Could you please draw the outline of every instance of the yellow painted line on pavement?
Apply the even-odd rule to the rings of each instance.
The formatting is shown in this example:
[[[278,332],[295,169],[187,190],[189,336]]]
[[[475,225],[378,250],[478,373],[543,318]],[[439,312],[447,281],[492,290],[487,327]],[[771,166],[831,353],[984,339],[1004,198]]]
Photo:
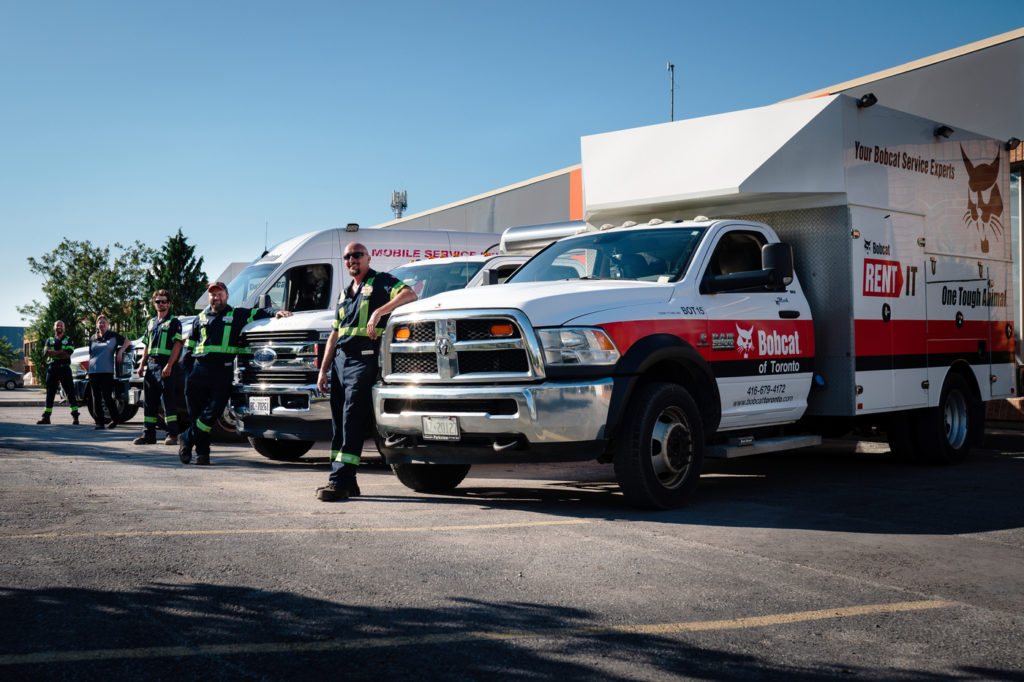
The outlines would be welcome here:
[[[483,530],[589,524],[589,519],[570,519],[565,520],[493,524],[469,525],[366,528],[292,528],[246,529],[180,530],[69,533],[43,533],[8,535],[0,535],[0,540],[94,538],[111,537],[141,537],[186,536],[307,533],[387,533]]]
[[[928,600],[865,605],[722,620],[656,624],[499,631],[473,631],[427,634],[417,636],[379,637],[311,642],[277,642],[211,645],[149,647],[145,648],[54,651],[0,656],[0,666],[128,659],[152,659],[157,658],[317,652],[450,644],[486,641],[499,642],[579,637],[592,637],[616,634],[655,635],[722,630],[744,629],[868,615],[919,611],[957,606],[954,602]]]

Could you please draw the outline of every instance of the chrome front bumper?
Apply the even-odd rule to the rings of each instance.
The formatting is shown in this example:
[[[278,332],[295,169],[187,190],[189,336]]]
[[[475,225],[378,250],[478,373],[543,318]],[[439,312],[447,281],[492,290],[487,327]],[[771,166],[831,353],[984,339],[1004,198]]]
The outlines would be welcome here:
[[[521,445],[519,452],[544,450],[557,456],[558,449],[574,443],[596,443],[604,440],[612,396],[613,380],[609,378],[583,382],[549,382],[528,385],[448,386],[419,386],[378,384],[373,389],[374,412],[379,429],[383,434],[412,436],[418,443],[436,449],[450,447],[466,449],[469,443],[476,442],[482,459],[491,459],[485,456],[493,444],[517,438]],[[423,416],[454,416],[458,418],[461,442],[422,441],[422,420]],[[440,401],[443,405],[441,410],[389,412],[385,410],[385,401]],[[465,401],[515,401],[516,414],[491,414],[472,410]],[[514,450],[507,453],[514,459]],[[491,452],[499,450],[495,444]]]
[[[319,391],[315,384],[299,385],[251,385],[234,383],[229,405],[232,413],[238,421],[238,431],[244,435],[290,440],[318,440],[331,438],[331,419],[330,396]],[[249,408],[249,396],[269,396],[271,400],[270,415],[254,415]]]

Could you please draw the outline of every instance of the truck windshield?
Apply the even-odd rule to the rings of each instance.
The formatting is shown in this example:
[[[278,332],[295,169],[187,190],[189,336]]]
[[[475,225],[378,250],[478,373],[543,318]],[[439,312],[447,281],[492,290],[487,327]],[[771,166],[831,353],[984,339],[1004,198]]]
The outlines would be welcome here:
[[[274,263],[258,263],[250,265],[240,272],[228,285],[229,298],[228,304],[234,307],[242,304],[251,294],[255,292],[266,279],[278,266]]]
[[[535,256],[509,279],[510,283],[572,279],[616,279],[663,282],[676,280],[686,269],[692,255],[704,232],[704,228],[629,228],[620,230],[590,234],[557,242]]]
[[[483,266],[483,262],[442,262],[438,263],[422,262],[417,262],[391,269],[390,274],[409,286],[421,299],[444,292],[465,287],[469,282]]]

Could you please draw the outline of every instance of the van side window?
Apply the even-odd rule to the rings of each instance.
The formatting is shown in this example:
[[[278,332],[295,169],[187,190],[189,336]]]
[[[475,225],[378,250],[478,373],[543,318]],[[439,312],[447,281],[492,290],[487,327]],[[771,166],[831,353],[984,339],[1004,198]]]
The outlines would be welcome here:
[[[718,275],[761,270],[762,266],[761,250],[767,241],[761,233],[750,231],[734,231],[725,234],[721,237],[711,258],[708,274],[713,276]]]
[[[327,264],[298,265],[290,269],[277,280],[268,291],[272,307],[295,312],[329,309],[331,302],[332,265]]]

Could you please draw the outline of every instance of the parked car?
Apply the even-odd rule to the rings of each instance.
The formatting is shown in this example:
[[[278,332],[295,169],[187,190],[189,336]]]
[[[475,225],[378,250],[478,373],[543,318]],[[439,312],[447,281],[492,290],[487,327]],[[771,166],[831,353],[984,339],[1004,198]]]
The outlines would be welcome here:
[[[0,383],[1,381],[5,390],[13,390],[24,386],[24,379],[22,375],[9,368],[4,367],[0,367]]]

